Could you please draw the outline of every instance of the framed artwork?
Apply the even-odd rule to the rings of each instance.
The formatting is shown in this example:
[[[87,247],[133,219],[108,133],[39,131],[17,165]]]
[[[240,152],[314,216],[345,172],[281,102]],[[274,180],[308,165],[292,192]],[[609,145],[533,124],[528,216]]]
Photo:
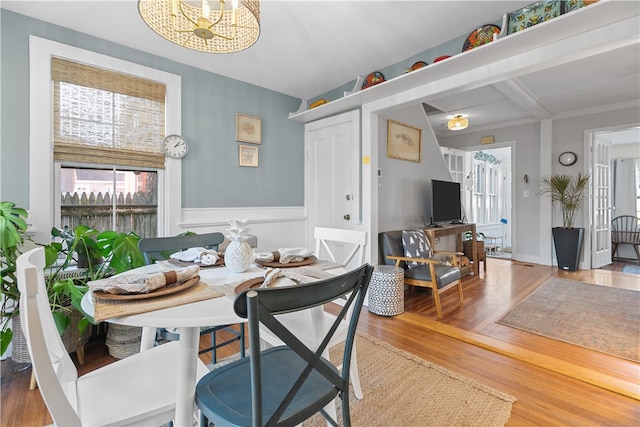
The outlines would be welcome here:
[[[261,144],[261,118],[240,113],[236,113],[236,140],[239,141],[257,144]]]
[[[417,128],[389,119],[388,126],[387,157],[392,158],[416,162],[421,162],[421,129]]]
[[[239,165],[242,166],[254,167],[258,167],[258,147],[241,145],[239,147]]]

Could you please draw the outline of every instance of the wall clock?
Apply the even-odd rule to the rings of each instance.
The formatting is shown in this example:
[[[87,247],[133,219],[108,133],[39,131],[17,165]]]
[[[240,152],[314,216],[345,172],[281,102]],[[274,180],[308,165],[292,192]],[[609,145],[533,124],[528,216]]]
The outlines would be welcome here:
[[[565,166],[569,166],[575,164],[577,160],[577,156],[575,153],[571,152],[567,151],[569,152],[563,152],[559,157],[559,163]]]
[[[185,157],[188,152],[189,148],[187,141],[182,137],[178,135],[168,135],[163,139],[162,144],[162,150],[165,154],[167,156],[178,159]]]

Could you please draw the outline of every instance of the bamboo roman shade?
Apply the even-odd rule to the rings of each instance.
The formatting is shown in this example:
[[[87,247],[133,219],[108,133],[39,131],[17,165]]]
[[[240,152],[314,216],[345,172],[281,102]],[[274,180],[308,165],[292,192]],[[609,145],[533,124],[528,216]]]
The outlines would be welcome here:
[[[160,147],[165,127],[165,85],[157,82],[58,58],[52,58],[51,70],[54,89],[54,160],[72,162],[160,169],[164,167],[165,158]]]

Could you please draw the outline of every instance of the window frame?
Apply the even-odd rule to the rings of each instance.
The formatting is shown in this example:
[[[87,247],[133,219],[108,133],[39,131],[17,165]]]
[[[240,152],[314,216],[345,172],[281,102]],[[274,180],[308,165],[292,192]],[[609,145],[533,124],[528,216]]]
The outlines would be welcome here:
[[[166,84],[165,134],[181,134],[181,76],[119,59],[30,35],[30,81],[30,101],[29,208],[29,216],[34,240],[38,242],[47,242],[50,238],[50,231],[60,213],[60,204],[55,185],[58,179],[59,167],[53,162],[53,84],[51,78],[51,57],[55,56],[160,82]],[[164,171],[158,168],[158,236],[176,234],[181,214],[181,160],[167,158]]]

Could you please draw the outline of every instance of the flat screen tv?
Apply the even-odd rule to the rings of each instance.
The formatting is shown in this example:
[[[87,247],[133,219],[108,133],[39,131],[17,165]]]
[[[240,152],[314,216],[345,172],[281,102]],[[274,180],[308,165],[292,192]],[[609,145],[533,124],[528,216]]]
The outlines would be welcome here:
[[[436,224],[440,223],[461,223],[462,217],[460,183],[454,182],[435,180],[431,180],[431,222]]]

